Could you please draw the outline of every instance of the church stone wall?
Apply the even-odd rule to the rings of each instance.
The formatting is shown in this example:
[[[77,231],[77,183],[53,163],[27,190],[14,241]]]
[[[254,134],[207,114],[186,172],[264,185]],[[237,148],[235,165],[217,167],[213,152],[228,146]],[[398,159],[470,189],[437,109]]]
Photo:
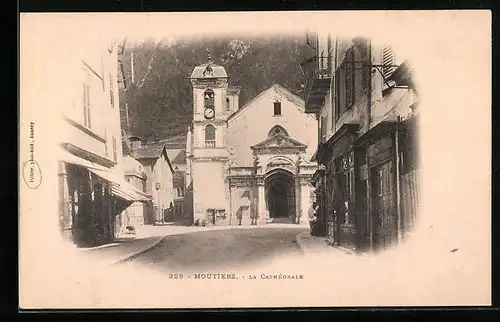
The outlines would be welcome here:
[[[249,225],[251,222],[250,218],[251,196],[251,187],[231,187],[231,213],[232,211],[231,225],[235,226],[239,224],[241,218],[241,225]]]
[[[308,218],[308,212],[309,208],[311,205],[311,193],[314,189],[313,188],[310,184],[302,184],[301,187],[301,213],[300,222],[303,223],[307,223],[309,219]]]
[[[234,148],[235,155],[237,162],[241,165],[247,165],[251,164],[253,160],[251,146],[260,142],[266,139],[271,128],[276,125],[280,125],[285,128],[291,138],[299,141],[304,144],[309,145],[306,151],[309,158],[314,153],[317,146],[317,122],[311,117],[305,114],[298,108],[299,102],[294,100],[290,100],[282,91],[273,86],[247,105],[241,108],[240,112],[232,117],[228,122],[228,132],[227,137],[228,145]],[[278,99],[281,103],[281,116],[274,116],[274,101]]]
[[[201,218],[205,218],[207,209],[212,208],[217,208],[226,209],[226,212],[229,213],[229,203],[227,199],[227,186],[225,180],[225,171],[222,163],[206,161],[198,161],[192,163],[193,179],[194,211],[194,220]]]

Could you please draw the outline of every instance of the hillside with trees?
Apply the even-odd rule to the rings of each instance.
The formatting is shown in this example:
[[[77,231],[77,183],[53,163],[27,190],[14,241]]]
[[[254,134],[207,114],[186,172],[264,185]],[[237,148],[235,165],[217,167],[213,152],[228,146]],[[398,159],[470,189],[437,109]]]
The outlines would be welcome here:
[[[240,99],[240,106],[274,83],[279,83],[299,95],[303,93],[301,86],[305,81],[299,64],[306,50],[302,35],[296,36],[284,36],[249,38],[241,37],[219,37],[215,38],[201,37],[185,38],[172,41],[155,41],[147,40],[140,43],[130,44],[125,48],[122,60],[127,87],[120,92],[123,129],[132,134],[150,140],[156,138],[161,139],[185,133],[192,120],[192,91],[189,77],[195,66],[207,62],[207,49],[211,50],[213,62],[225,67],[229,78],[229,86],[241,86]]]

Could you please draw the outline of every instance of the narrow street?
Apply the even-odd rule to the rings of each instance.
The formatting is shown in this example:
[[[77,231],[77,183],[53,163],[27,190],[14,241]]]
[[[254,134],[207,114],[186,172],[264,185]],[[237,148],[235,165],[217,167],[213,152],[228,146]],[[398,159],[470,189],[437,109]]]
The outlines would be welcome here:
[[[222,270],[233,270],[243,268],[261,267],[271,263],[275,260],[284,256],[303,256],[295,240],[296,234],[308,230],[304,228],[261,227],[248,229],[229,229],[189,233],[167,236],[154,248],[128,261],[123,265],[134,265],[145,266],[162,271],[185,273],[203,269]]]

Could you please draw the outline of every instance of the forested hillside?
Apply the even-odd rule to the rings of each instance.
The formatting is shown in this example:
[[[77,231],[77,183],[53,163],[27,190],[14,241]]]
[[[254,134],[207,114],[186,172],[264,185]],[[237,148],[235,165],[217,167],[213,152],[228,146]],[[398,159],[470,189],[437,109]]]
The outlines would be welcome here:
[[[139,44],[129,44],[125,49],[123,57],[127,88],[119,93],[122,107],[122,127],[135,135],[145,138],[164,138],[184,133],[192,120],[192,93],[189,76],[195,66],[207,62],[207,49],[211,49],[213,62],[225,67],[229,77],[229,86],[241,86],[240,99],[240,106],[276,82],[302,95],[301,86],[305,81],[299,64],[305,50],[302,36],[293,36],[263,37],[253,38],[237,37],[201,38],[185,38],[167,42],[145,41]],[[125,102],[128,107],[128,126],[126,115]],[[133,54],[133,76],[132,71],[132,52]]]

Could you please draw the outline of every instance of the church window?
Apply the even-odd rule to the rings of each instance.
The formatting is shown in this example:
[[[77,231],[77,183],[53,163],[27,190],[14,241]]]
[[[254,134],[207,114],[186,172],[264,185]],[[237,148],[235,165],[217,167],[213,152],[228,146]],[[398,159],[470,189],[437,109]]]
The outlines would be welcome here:
[[[288,136],[288,134],[284,128],[278,125],[276,125],[270,130],[268,136],[271,137],[280,134],[286,136]]]
[[[205,147],[210,148],[214,148],[215,146],[215,128],[213,125],[209,124],[205,127]]]
[[[204,93],[204,99],[205,107],[214,107],[214,91],[211,89],[206,89]]]
[[[211,65],[207,66],[203,73],[203,74],[205,77],[212,76],[213,72],[212,68],[209,66]]]
[[[278,116],[281,115],[281,102],[279,101],[275,101],[274,104],[274,116]]]

